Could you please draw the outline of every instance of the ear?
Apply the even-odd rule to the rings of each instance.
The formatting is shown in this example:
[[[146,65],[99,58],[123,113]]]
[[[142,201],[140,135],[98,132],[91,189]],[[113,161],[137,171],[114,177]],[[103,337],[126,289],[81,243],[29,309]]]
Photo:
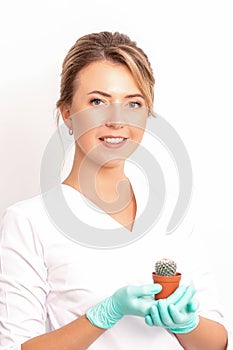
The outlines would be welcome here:
[[[68,128],[68,129],[72,129],[72,121],[70,117],[71,115],[70,108],[71,107],[66,104],[64,104],[64,105],[60,107],[60,112],[62,116],[64,122]]]

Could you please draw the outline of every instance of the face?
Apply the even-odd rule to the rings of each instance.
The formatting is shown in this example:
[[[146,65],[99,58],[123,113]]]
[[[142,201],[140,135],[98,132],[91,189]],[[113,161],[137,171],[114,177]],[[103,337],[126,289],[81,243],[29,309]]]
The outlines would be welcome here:
[[[107,61],[99,61],[90,64],[86,67],[78,74],[76,82],[77,87],[74,94],[71,106],[67,106],[62,110],[63,118],[69,127],[73,129],[76,142],[76,152],[91,159],[99,164],[110,166],[127,158],[136,148],[141,141],[145,128],[148,112],[145,100],[128,68],[126,66]]]

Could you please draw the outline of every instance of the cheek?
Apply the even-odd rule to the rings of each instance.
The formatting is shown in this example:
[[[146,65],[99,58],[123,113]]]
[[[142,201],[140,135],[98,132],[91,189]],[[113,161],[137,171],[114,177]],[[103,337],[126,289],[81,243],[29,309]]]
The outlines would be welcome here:
[[[138,143],[140,143],[144,134],[145,129],[143,128],[132,128],[131,131],[132,140],[133,140]]]
[[[88,131],[81,136],[76,137],[76,144],[85,152],[83,153],[87,153],[90,151],[95,147],[97,146],[97,140],[95,134],[96,133],[92,131]]]
[[[98,128],[104,125],[103,114],[102,112],[97,110],[93,109],[87,109],[83,111],[77,113],[72,116],[72,124],[73,128],[74,136],[76,140],[80,139],[82,136],[82,139],[91,138],[95,137],[96,131]]]

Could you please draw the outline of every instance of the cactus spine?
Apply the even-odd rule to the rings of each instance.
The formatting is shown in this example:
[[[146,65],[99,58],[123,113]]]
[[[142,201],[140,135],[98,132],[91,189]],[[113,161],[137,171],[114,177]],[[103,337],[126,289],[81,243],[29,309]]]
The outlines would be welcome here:
[[[155,271],[157,275],[166,276],[174,276],[176,273],[177,265],[173,260],[164,258],[160,260],[155,263]]]

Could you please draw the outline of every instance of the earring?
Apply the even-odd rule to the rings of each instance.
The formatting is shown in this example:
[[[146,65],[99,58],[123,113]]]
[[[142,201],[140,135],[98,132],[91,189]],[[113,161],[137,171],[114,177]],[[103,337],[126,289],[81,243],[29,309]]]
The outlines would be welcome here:
[[[72,136],[73,134],[73,130],[71,129],[69,129],[69,135]]]

